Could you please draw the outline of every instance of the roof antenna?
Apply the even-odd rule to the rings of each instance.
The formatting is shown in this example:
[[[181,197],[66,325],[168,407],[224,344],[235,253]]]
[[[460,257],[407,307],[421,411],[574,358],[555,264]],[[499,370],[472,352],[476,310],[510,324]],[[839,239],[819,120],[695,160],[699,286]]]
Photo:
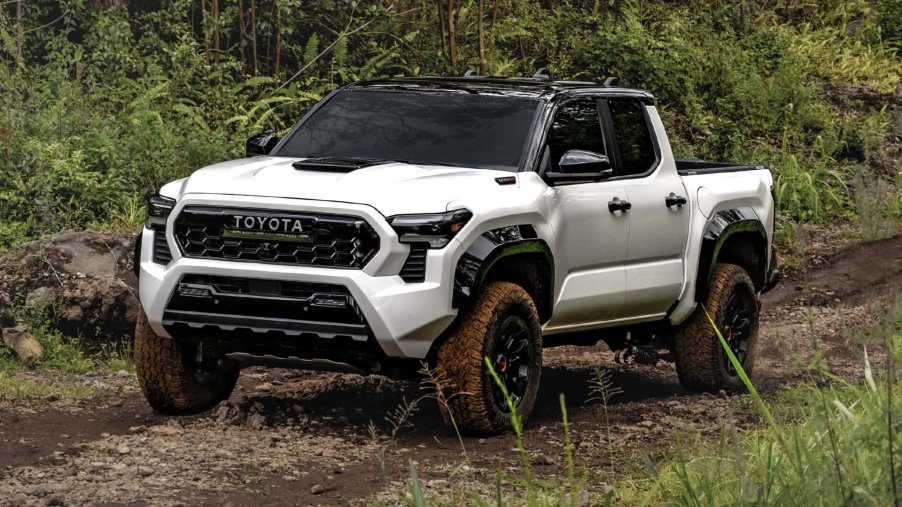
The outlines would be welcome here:
[[[478,77],[478,76],[475,70],[471,69],[468,69],[463,75],[463,77]]]
[[[537,70],[533,76],[534,79],[541,79],[550,81],[552,78],[550,71],[546,67],[542,67]]]
[[[605,79],[602,86],[609,87],[615,86],[619,85],[619,78],[614,76],[610,76]]]

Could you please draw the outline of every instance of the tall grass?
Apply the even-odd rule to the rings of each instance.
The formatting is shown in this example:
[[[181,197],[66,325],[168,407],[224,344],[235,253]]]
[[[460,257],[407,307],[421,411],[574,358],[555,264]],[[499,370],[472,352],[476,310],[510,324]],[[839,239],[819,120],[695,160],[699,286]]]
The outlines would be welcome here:
[[[901,400],[893,396],[895,363],[902,358],[902,303],[901,299],[884,318],[893,324],[883,326],[882,338],[887,351],[887,372],[881,379],[875,374],[865,352],[863,363],[864,384],[855,384],[821,371],[831,384],[824,388],[815,383],[797,388],[779,398],[771,407],[763,400],[731,354],[730,359],[739,372],[766,423],[740,436],[738,445],[732,445],[724,438],[714,450],[707,446],[681,450],[676,457],[656,467],[648,467],[647,477],[622,483],[617,493],[625,504],[654,505],[664,503],[672,505],[899,505],[898,481],[901,464],[897,454],[902,442],[900,423]],[[774,419],[773,412],[785,414],[783,422]]]

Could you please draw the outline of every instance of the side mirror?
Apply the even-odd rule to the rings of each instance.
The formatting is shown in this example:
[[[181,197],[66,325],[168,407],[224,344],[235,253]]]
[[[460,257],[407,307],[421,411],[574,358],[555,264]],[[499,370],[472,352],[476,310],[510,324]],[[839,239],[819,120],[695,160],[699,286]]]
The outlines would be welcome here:
[[[544,176],[552,183],[564,182],[593,181],[600,181],[613,176],[613,170],[609,159],[606,155],[584,150],[568,150],[560,159],[557,171],[547,171]]]
[[[266,133],[254,136],[248,139],[246,143],[246,156],[250,157],[268,155],[275,147],[279,143],[279,138],[273,133]]]

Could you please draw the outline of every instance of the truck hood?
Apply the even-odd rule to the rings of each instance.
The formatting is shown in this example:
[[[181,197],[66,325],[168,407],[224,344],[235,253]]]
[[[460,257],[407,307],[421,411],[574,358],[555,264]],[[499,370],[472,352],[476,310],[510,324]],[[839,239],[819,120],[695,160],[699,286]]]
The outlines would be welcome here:
[[[394,162],[365,167],[346,173],[293,168],[292,163],[304,159],[275,157],[257,157],[214,164],[198,170],[186,180],[180,194],[216,194],[304,199],[362,204],[372,206],[385,216],[408,213],[425,213],[445,211],[450,202],[475,193],[497,191],[499,186],[495,179],[500,176],[513,176],[509,172],[493,170],[430,165],[426,166]]]

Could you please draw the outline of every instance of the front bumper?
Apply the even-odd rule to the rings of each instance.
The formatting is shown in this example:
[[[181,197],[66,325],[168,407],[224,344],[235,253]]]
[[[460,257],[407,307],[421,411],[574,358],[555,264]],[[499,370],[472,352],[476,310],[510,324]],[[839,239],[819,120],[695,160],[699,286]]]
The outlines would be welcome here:
[[[353,340],[374,340],[386,356],[397,358],[425,358],[434,342],[454,320],[458,311],[452,307],[453,269],[460,255],[459,242],[453,241],[444,249],[427,251],[425,282],[407,283],[398,276],[409,252],[409,247],[401,243],[383,216],[369,206],[340,203],[273,198],[191,194],[183,197],[172,212],[167,225],[167,242],[173,258],[166,266],[154,262],[152,257],[153,231],[145,228],[141,239],[139,296],[151,327],[161,336],[171,336],[164,321],[167,306],[185,275],[202,275],[306,283],[317,283],[339,285],[347,289],[365,319],[369,336],[354,333]],[[272,264],[186,257],[182,255],[172,235],[174,221],[181,209],[190,205],[199,205],[352,215],[364,218],[380,237],[381,249],[362,269],[343,269],[311,266]],[[266,333],[278,331],[281,324],[275,319],[263,319],[232,314],[219,316],[214,326],[224,330],[241,329]],[[291,332],[286,339],[305,340],[305,335]],[[331,330],[324,330],[324,336],[328,338]]]

